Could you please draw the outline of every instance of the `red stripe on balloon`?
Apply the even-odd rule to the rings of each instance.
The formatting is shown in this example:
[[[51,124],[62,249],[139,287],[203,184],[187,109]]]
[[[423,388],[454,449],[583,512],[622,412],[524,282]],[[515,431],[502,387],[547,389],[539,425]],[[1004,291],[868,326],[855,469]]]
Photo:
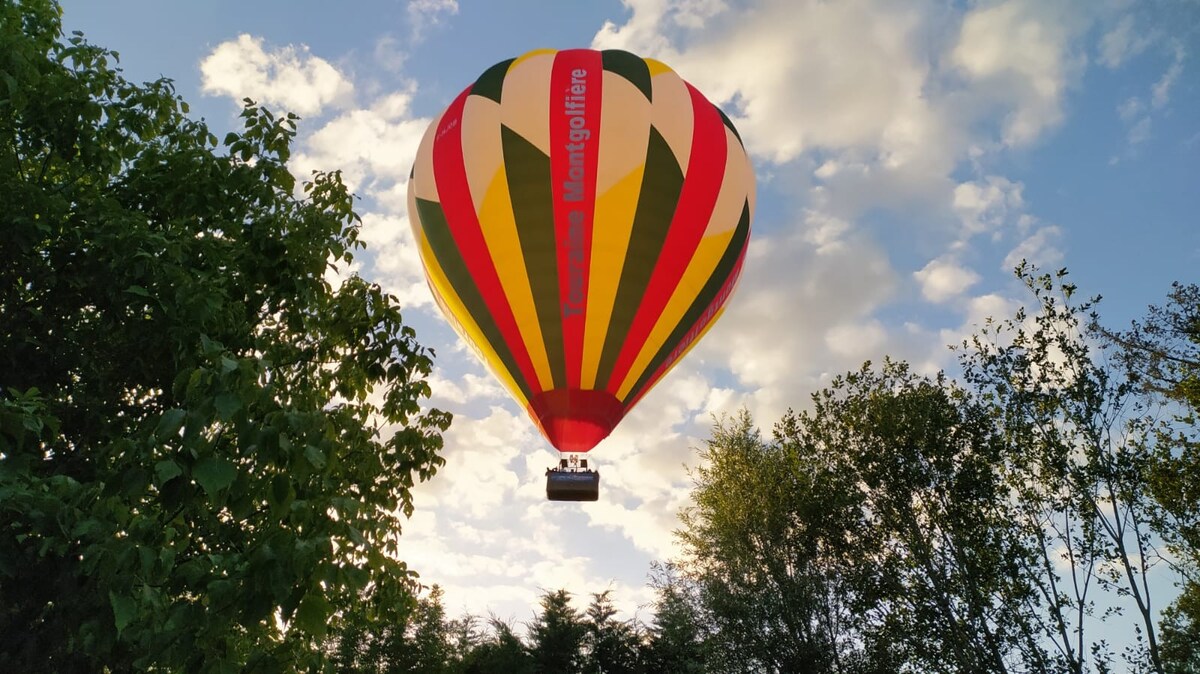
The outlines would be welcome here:
[[[432,152],[433,165],[440,202],[444,211],[447,225],[469,272],[519,370],[508,373],[515,378],[523,378],[529,389],[537,391],[537,377],[508,300],[505,295],[473,205],[464,161],[462,143],[462,117],[465,103],[470,92],[469,88],[458,96],[443,115],[438,128]]]
[[[712,321],[715,314],[728,300],[734,289],[739,278],[748,246],[744,246],[730,274],[713,300],[689,330],[674,350],[674,355],[663,362],[633,399],[625,401],[623,409],[628,410],[635,406],[679,360],[691,344],[697,340],[705,326]]]
[[[552,69],[550,89],[550,152],[559,282],[559,294],[566,379],[565,388],[578,389],[580,383],[596,190],[603,69],[601,53],[591,50],[576,49],[557,52]]]
[[[527,410],[546,438],[558,451],[572,453],[590,451],[602,440],[609,435],[622,418],[628,408],[607,391],[571,389],[555,389],[536,394],[530,400]]]
[[[701,240],[714,210],[724,176],[727,153],[725,126],[716,108],[688,83],[693,109],[693,133],[688,165],[680,195],[663,248],[608,383],[607,390],[614,392],[618,391],[655,324],[678,285]]]

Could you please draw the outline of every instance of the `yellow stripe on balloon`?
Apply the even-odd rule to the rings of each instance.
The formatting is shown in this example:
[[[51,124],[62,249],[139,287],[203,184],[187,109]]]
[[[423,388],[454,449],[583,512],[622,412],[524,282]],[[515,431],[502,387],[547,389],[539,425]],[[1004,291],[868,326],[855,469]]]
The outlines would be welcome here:
[[[512,310],[518,328],[539,380],[537,390],[553,389],[553,381],[541,328],[538,318],[514,215],[505,167],[501,165],[487,189],[482,201],[479,220],[487,224],[482,229],[487,248],[495,266],[502,288]]]
[[[485,365],[504,386],[519,404],[526,405],[528,402],[509,372],[504,368],[501,360],[465,307],[462,301],[454,290],[436,258],[423,231],[419,228],[413,228],[417,230],[421,257],[426,269],[431,288],[451,320],[452,325],[467,344],[473,347]]]
[[[652,77],[661,73],[672,71],[670,67],[660,61],[650,58],[643,58],[646,64]]]
[[[617,398],[624,399],[667,339],[679,324],[716,269],[734,234],[733,229],[703,237],[678,284],[618,390]]]
[[[596,389],[596,377],[621,274],[625,261],[644,172],[644,163],[628,174],[605,193],[597,196],[596,202],[588,285],[588,297],[580,385],[582,389]]]
[[[540,56],[552,55],[556,54],[558,50],[550,48],[540,48],[525,53],[514,59],[514,61],[510,64],[508,72],[512,73],[513,69],[520,65],[525,61],[533,57]]]
[[[667,363],[659,378],[650,380],[645,387],[642,388],[639,395],[639,399],[656,386],[659,380],[673,369],[674,364],[682,361],[690,352],[704,337],[709,330],[717,321],[724,312],[725,307],[723,306],[717,310],[692,341],[686,346],[675,360]],[[636,401],[631,401],[619,396],[622,404],[631,405]]]

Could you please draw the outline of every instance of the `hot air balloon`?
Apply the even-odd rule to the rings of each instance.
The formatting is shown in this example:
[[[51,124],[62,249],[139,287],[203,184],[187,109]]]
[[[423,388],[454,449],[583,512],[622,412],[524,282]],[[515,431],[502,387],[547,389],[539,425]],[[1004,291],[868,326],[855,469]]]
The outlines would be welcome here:
[[[408,211],[429,285],[445,317],[527,413],[551,445],[564,454],[558,466],[547,471],[547,494],[551,500],[597,500],[599,473],[578,457],[606,438],[632,407],[688,352],[720,316],[741,272],[754,208],[754,175],[740,138],[729,118],[665,64],[620,50],[536,50],[490,67],[432,122],[421,141],[408,186]]]

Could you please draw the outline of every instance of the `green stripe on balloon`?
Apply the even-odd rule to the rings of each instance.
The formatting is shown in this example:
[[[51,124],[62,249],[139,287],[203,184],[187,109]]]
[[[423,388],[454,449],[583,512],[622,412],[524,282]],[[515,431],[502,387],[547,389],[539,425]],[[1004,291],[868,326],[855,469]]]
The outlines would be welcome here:
[[[652,86],[651,77],[648,66],[642,58],[624,50],[603,50],[602,55],[603,70],[622,76],[640,90],[648,100],[652,100]]]
[[[471,94],[486,97],[497,103],[501,102],[502,85],[510,66],[516,59],[508,59],[489,68],[476,80],[471,89]]]
[[[743,146],[744,149],[744,144],[740,135],[730,118],[726,114],[726,113],[719,108],[715,106],[714,107],[722,119],[724,124],[734,135]]]
[[[597,386],[614,392],[621,382],[609,383],[614,367],[646,290],[665,241],[682,188],[684,175],[674,154],[661,134],[652,126],[649,133],[645,169],[636,207],[632,229],[597,373]]]
[[[697,325],[701,317],[710,308],[733,271],[747,241],[750,228],[749,206],[748,201],[744,206],[738,225],[714,272],[659,350],[641,374],[623,402],[638,400],[641,391],[674,352],[681,353],[688,345],[682,342],[688,332],[694,328],[703,327]]]
[[[511,129],[501,126],[504,161],[515,222],[540,328],[550,366],[554,388],[566,387],[566,375],[561,311],[558,281],[557,258],[550,161],[548,156]]]
[[[434,256],[454,291],[462,302],[467,312],[476,323],[483,335],[500,359],[503,365],[527,399],[531,398],[533,393],[517,365],[514,357],[468,269],[448,226],[443,209],[437,202],[416,198],[417,215]]]

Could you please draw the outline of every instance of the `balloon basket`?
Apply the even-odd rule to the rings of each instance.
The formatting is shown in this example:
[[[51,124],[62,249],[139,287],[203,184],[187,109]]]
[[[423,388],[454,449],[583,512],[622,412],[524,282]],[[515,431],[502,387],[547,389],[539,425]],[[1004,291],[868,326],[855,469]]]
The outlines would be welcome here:
[[[588,468],[588,460],[573,456],[569,459],[561,459],[558,467],[546,469],[546,490],[548,501],[598,501],[600,472]]]

